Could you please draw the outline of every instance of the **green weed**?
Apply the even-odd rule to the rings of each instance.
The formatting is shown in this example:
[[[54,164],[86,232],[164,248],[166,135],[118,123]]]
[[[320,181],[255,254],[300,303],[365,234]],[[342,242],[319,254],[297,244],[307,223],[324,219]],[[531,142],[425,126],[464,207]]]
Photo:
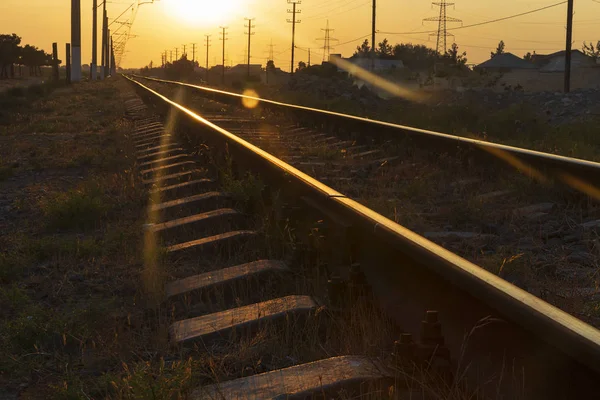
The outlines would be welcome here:
[[[8,179],[14,175],[14,171],[13,168],[9,167],[0,167],[0,182],[1,182]]]
[[[44,204],[43,209],[46,219],[46,224],[49,229],[70,230],[72,229],[85,230],[97,227],[109,209],[108,200],[98,186],[92,186],[70,191],[59,195]]]
[[[260,178],[248,172],[241,178],[235,177],[231,159],[228,159],[223,167],[219,171],[220,180],[223,189],[226,193],[230,194],[237,206],[245,211],[250,212],[256,209],[258,205],[262,203],[263,199],[263,192],[266,186]]]
[[[143,362],[137,363],[131,366],[123,363],[124,373],[120,379],[116,379],[111,382],[114,397],[120,399],[169,399],[186,398],[189,393],[192,389],[192,359],[168,363],[161,359],[158,365],[148,362]]]
[[[29,244],[29,252],[34,258],[40,262],[54,259],[69,258],[80,260],[100,256],[103,250],[102,243],[94,238],[62,237],[44,237]]]
[[[11,250],[10,252],[0,253],[0,283],[9,283],[16,279],[31,262],[31,258],[25,253],[18,251]]]

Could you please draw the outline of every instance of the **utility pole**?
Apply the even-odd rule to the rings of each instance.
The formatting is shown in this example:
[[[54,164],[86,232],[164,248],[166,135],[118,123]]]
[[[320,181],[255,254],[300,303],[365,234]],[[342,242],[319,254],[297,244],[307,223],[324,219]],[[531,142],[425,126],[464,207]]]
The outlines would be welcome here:
[[[179,60],[178,53],[178,48],[175,48],[175,57],[176,61]]]
[[[53,63],[53,78],[56,83],[59,79],[59,73],[58,52],[58,46],[57,42],[52,44],[53,51],[52,55]]]
[[[295,29],[296,23],[301,23],[301,21],[296,19],[296,14],[301,12],[301,10],[297,10],[296,7],[297,4],[301,4],[301,0],[288,0],[288,4],[292,4],[293,7],[292,10],[287,9],[287,12],[292,14],[292,20],[288,19],[287,20],[288,23],[292,23],[292,37],[291,60],[291,72],[292,76],[294,73],[294,63],[295,41]]]
[[[186,45],[184,44],[185,45],[181,45],[183,46],[183,50],[182,57],[187,55],[186,50]]]
[[[111,65],[111,76],[116,76],[116,69],[114,49],[114,42],[112,36],[111,37],[111,45],[110,49]]]
[[[334,31],[334,29],[330,29],[329,26],[329,22],[327,19],[327,24],[325,29],[320,29],[325,32],[325,36],[326,37],[317,39],[318,40],[322,40],[324,41],[323,52],[323,62],[328,61],[329,61],[329,58],[332,47],[331,46],[331,40],[336,41],[338,40],[330,37],[330,33]],[[310,48],[309,50],[309,59],[310,57]],[[310,60],[309,63],[310,65]]]
[[[110,65],[109,49],[110,29],[108,28],[109,22],[108,16],[107,14],[105,21],[105,27],[106,25],[105,34],[106,38],[105,45],[105,78],[106,76],[107,78],[110,73],[109,69]]]
[[[92,39],[92,61],[90,66],[91,78],[94,82],[97,78],[97,7],[98,9],[97,0],[93,0],[93,4]]]
[[[565,64],[564,89],[565,93],[569,93],[570,91],[571,63],[572,43],[573,17],[574,0],[568,0],[567,13],[567,28],[566,41]]]
[[[308,67],[312,66],[311,65],[311,50],[309,47],[308,52]]]
[[[66,83],[69,84],[72,82],[71,67],[71,44],[67,43],[66,46]]]
[[[81,68],[81,0],[71,0],[71,26],[72,66],[71,81],[76,82],[80,82],[82,77]]]
[[[170,50],[170,61],[172,64],[173,60],[173,52],[174,51]]]
[[[110,35],[110,29],[107,28],[106,31],[106,76],[110,76],[112,69],[112,61],[110,57],[110,51],[111,41],[112,39]],[[108,17],[106,17],[106,26],[108,26]]]
[[[210,42],[210,38],[212,35],[207,34],[205,35],[206,41],[206,45],[205,43],[206,49],[206,81],[208,85],[209,79],[209,54]]]
[[[447,16],[447,7],[455,5],[452,3],[447,3],[446,0],[441,0],[438,2],[433,2],[432,4],[440,7],[439,17],[433,17],[424,19],[423,21],[433,21],[438,22],[438,28],[437,33],[430,34],[430,36],[437,36],[437,41],[436,50],[438,54],[443,55],[445,54],[448,48],[447,45],[447,36],[455,37],[452,33],[447,33],[447,22],[462,22],[462,20]]]
[[[192,60],[195,64],[196,47],[197,44],[196,43],[192,43],[192,51],[193,55]]]
[[[104,0],[102,4],[103,5],[102,26],[102,32],[101,55],[100,79],[103,80],[106,76],[105,70],[106,64],[106,50],[105,52],[107,36],[106,35],[107,25],[106,20],[107,22],[106,0]]]
[[[222,83],[224,86],[225,82],[225,43],[227,39],[228,41],[227,36],[226,29],[228,29],[228,27],[220,27],[222,30],[220,41],[221,40],[223,41],[222,46]]]
[[[375,53],[376,31],[376,0],[373,0],[372,11],[372,32],[371,49],[370,53],[371,63],[371,70],[374,71],[375,69]]]
[[[248,21],[248,24],[244,26],[248,28],[248,34],[247,32],[248,38],[247,59],[247,76],[250,77],[250,73],[251,53],[251,36],[256,33],[252,33],[252,28],[255,27],[252,23],[252,21],[256,19],[254,18],[245,18],[245,20]]]

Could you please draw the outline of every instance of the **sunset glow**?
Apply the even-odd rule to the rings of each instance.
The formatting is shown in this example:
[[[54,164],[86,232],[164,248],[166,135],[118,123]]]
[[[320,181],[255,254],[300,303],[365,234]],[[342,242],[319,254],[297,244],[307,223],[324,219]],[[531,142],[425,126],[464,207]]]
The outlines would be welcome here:
[[[183,22],[194,25],[226,23],[235,15],[236,15],[240,5],[240,0],[220,0],[216,1],[196,0],[164,0],[163,4],[168,13]]]
[[[131,29],[132,37],[128,42],[123,67],[141,67],[151,62],[160,63],[162,52],[179,49],[181,54],[184,44],[190,50],[195,42],[196,57],[206,57],[206,35],[211,35],[209,61],[210,66],[220,64],[222,56],[218,49],[222,32],[219,26],[228,26],[225,54],[227,66],[244,63],[247,46],[247,31],[245,18],[253,18],[252,56],[253,62],[265,64],[272,41],[275,65],[287,71],[290,67],[291,55],[291,41],[290,6],[286,0],[154,0],[143,0]],[[565,44],[566,5],[562,5],[520,17],[453,31],[455,37],[448,39],[457,43],[461,51],[466,51],[469,64],[477,64],[486,61],[501,39],[506,43],[506,51],[522,57],[528,52],[547,54],[562,50]],[[328,21],[332,36],[332,52],[349,58],[365,38],[370,40],[372,24],[372,2],[359,0],[336,0],[329,2],[318,0],[303,0],[298,7],[300,13],[297,17],[295,61],[307,61],[311,49],[311,62],[324,60],[324,30]],[[0,0],[0,25],[6,33],[17,33],[26,41],[51,53],[53,42],[58,42],[60,51],[70,39],[70,1],[51,2],[44,0]],[[378,0],[377,5],[377,43],[387,38],[390,43],[412,43],[434,48],[437,39],[428,32],[437,30],[437,23],[422,19],[437,17],[439,10],[428,1]],[[462,20],[465,26],[525,12],[556,3],[561,0],[534,1],[508,0],[501,2],[474,0],[460,0],[448,12],[452,17]],[[597,16],[600,12],[600,4],[591,0],[576,2],[572,48],[581,49],[584,41],[597,41]],[[87,64],[91,61],[91,0],[82,0],[82,61]],[[116,0],[106,4],[110,21],[120,15],[137,0]],[[116,22],[110,27],[119,34],[126,30]],[[126,21],[131,13],[127,11],[118,22]],[[450,24],[453,29],[461,26],[457,24]]]

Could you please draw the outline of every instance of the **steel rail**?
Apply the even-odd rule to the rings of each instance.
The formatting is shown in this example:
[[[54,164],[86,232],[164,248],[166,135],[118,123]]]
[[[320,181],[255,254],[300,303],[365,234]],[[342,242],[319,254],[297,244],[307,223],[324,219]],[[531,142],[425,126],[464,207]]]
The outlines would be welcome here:
[[[302,191],[311,194],[325,208],[333,210],[345,220],[351,223],[367,238],[381,242],[401,253],[404,258],[403,263],[396,261],[395,269],[405,268],[404,263],[414,263],[425,268],[427,272],[440,277],[444,285],[454,286],[465,292],[498,314],[512,325],[532,334],[537,342],[545,342],[551,348],[577,365],[585,365],[584,370],[593,375],[600,373],[600,331],[576,318],[432,242],[345,196],[252,144],[209,121],[136,80],[125,76],[146,97],[151,97],[167,108],[174,109],[197,126],[201,126],[207,131],[219,136],[232,146],[242,149],[254,162],[266,164],[295,185],[302,187]],[[449,304],[456,294],[452,292],[448,298]],[[536,342],[536,351],[540,351]],[[458,310],[459,314],[466,311]]]
[[[600,191],[597,187],[600,182],[600,163],[582,159],[574,158],[491,142],[469,138],[377,120],[346,114],[276,101],[187,83],[135,75],[135,77],[157,82],[191,88],[222,99],[244,99],[251,100],[275,109],[300,112],[310,116],[323,119],[329,123],[338,123],[343,127],[357,128],[363,126],[369,133],[369,137],[376,138],[385,131],[394,136],[401,134],[419,142],[421,146],[441,148],[446,150],[457,149],[477,150],[490,161],[501,161],[518,170],[541,180],[546,180],[550,177],[596,198],[600,198]]]

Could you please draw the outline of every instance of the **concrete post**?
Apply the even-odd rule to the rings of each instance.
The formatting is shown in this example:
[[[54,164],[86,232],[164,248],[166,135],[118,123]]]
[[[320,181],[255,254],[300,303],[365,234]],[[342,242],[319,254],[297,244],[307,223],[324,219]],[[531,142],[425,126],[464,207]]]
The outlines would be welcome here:
[[[71,12],[72,10],[71,21],[72,25],[71,27],[72,67],[72,71],[71,78],[73,82],[80,82],[82,77],[81,68],[81,0],[71,0]]]

